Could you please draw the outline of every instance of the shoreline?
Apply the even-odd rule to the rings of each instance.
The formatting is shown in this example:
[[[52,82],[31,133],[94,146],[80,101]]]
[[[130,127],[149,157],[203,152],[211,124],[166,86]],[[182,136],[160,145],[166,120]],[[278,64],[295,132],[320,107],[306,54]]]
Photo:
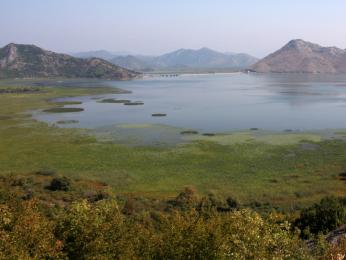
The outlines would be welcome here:
[[[173,77],[186,76],[191,76],[216,75],[226,75],[243,74],[247,74],[241,71],[238,71],[234,72],[199,72],[201,73],[195,72],[166,72],[158,73],[145,73],[141,74],[144,76],[142,78],[161,77],[166,77],[170,78],[170,75],[178,75]],[[163,76],[163,75],[167,75],[168,76]]]

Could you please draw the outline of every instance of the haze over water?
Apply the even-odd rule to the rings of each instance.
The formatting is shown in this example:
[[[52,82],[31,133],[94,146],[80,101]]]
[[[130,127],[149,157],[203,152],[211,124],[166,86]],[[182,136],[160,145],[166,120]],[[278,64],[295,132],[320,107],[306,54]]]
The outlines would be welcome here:
[[[88,97],[70,98],[66,100],[74,100],[83,101],[83,105],[73,105],[69,107],[83,107],[85,111],[77,113],[50,114],[41,112],[35,115],[37,119],[52,123],[61,120],[79,120],[77,124],[66,125],[63,127],[72,127],[95,128],[105,126],[127,124],[160,124],[209,132],[221,132],[253,128],[282,131],[287,129],[298,130],[314,130],[340,128],[346,128],[345,114],[346,110],[346,76],[331,76],[294,74],[270,75],[240,74],[222,75],[185,75],[175,78],[168,78],[156,77],[124,82],[108,81],[100,81],[99,84],[108,85],[132,91],[132,94],[103,95],[102,98],[130,99],[132,101],[144,101],[144,106],[127,106],[120,104],[99,103],[96,99]],[[166,113],[167,117],[152,117],[152,113]],[[90,83],[95,85],[95,80]]]

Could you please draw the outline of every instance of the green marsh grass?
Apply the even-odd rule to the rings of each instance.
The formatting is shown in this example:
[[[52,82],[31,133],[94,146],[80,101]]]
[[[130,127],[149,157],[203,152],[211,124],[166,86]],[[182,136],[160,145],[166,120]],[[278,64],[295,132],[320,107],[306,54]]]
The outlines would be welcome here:
[[[47,169],[72,178],[86,178],[104,182],[110,185],[116,193],[144,195],[155,197],[173,197],[187,186],[195,187],[202,194],[212,193],[222,196],[231,196],[243,202],[262,201],[290,207],[294,204],[308,204],[314,202],[327,195],[346,195],[345,183],[338,175],[346,170],[346,144],[340,140],[324,140],[316,134],[305,134],[285,133],[281,135],[256,137],[247,132],[228,135],[202,136],[192,135],[187,136],[191,142],[170,147],[159,147],[147,146],[133,147],[111,143],[99,142],[89,131],[82,129],[64,129],[34,120],[29,116],[27,111],[39,109],[48,109],[54,107],[48,100],[59,97],[89,95],[97,95],[115,90],[104,88],[43,88],[44,91],[33,94],[0,94],[0,114],[6,116],[0,123],[0,174],[22,174]],[[301,148],[301,142],[317,144],[316,149],[307,150]]]

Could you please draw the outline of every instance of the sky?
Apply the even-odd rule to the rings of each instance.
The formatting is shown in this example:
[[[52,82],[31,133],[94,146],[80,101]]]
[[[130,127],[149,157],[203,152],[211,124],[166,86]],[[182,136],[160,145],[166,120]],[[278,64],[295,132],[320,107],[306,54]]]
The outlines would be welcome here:
[[[240,52],[262,57],[276,50],[292,39],[302,39],[328,46],[335,46],[346,49],[346,0],[340,0],[0,0],[0,47],[12,42],[19,43],[34,44],[47,49],[60,52],[76,52],[94,50],[125,51],[135,54],[152,55],[158,55],[181,48],[197,49],[202,47],[206,47],[225,52]]]

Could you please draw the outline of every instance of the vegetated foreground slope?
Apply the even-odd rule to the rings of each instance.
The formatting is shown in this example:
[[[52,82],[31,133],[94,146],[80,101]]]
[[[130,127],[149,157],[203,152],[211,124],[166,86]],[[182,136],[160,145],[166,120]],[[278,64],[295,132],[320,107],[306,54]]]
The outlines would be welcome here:
[[[290,211],[279,211],[271,206],[265,212],[254,205],[242,205],[232,198],[223,201],[212,195],[202,196],[189,187],[170,200],[164,200],[129,195],[125,196],[118,196],[112,192],[106,184],[81,178],[75,179],[57,175],[51,171],[39,171],[34,173],[0,176],[0,259],[342,259],[337,256],[345,253],[344,227],[339,228],[346,220],[345,198],[326,197],[311,207]]]
[[[100,58],[83,59],[77,58],[64,54],[60,54],[42,49],[36,46],[11,43],[0,49],[0,78],[47,77],[67,77],[90,78],[97,78],[121,80],[134,78],[139,75],[139,73],[122,68]]]
[[[271,72],[276,73],[318,73],[341,74],[346,73],[346,50],[341,49],[334,47],[325,47],[301,40],[292,40],[279,50],[273,53],[261,60],[251,67],[251,70],[258,72],[265,73]]]

